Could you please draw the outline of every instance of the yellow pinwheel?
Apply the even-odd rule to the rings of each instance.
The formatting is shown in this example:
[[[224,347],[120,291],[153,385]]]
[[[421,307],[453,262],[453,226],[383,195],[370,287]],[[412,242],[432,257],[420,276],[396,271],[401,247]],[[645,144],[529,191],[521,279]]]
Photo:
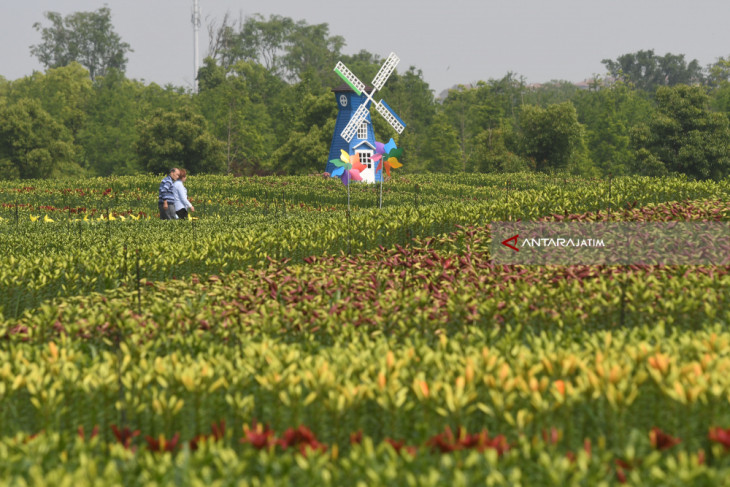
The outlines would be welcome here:
[[[362,179],[360,172],[366,169],[365,165],[361,164],[359,153],[351,154],[344,150],[341,150],[341,155],[340,159],[334,159],[329,162],[333,163],[336,167],[331,174],[332,177],[340,177],[345,186],[349,185],[350,180],[354,180],[361,181]]]

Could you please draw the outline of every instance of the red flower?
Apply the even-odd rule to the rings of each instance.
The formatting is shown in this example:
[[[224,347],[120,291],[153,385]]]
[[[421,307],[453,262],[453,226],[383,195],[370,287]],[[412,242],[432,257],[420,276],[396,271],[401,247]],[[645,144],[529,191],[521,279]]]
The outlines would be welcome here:
[[[616,467],[616,476],[620,483],[626,483],[627,480],[626,471],[632,470],[635,466],[633,462],[629,462],[619,458],[614,460]]]
[[[283,448],[287,448],[291,446],[297,445],[300,443],[308,443],[316,441],[316,436],[306,427],[301,425],[296,429],[290,428],[286,430],[279,441],[279,443]]]
[[[730,428],[724,429],[718,427],[714,427],[710,429],[708,436],[711,441],[719,443],[723,445],[725,451],[730,450]]]
[[[404,441],[400,440],[402,441],[394,440],[387,437],[384,441],[391,445],[396,452],[400,453],[403,449],[411,455],[414,456],[416,455],[416,447],[412,446],[406,446]]]
[[[361,444],[363,436],[363,434],[361,430],[356,431],[358,432],[352,433],[350,435],[350,444],[352,445],[357,444]]]
[[[177,446],[179,439],[179,433],[176,433],[170,440],[166,440],[163,435],[160,435],[158,439],[153,438],[149,436],[146,436],[145,439],[147,441],[149,450],[156,452],[171,452],[175,450]]]
[[[26,439],[25,437],[24,443],[27,443],[33,440],[40,435],[45,433],[45,430],[40,430],[39,432],[29,435]]]
[[[211,424],[211,437],[217,441],[223,439],[225,432],[225,421],[221,420],[218,424],[215,423]]]
[[[83,426],[79,426],[77,432],[78,430],[78,434],[81,439],[81,440],[85,440],[85,435],[84,428]],[[92,439],[98,435],[99,427],[98,425],[95,425],[92,430],[91,434],[90,439]]]
[[[434,436],[427,441],[426,445],[433,447],[443,453],[454,451],[466,448],[472,448],[481,452],[488,448],[496,449],[500,456],[509,449],[509,445],[506,439],[503,435],[499,435],[493,438],[490,438],[486,429],[479,433],[469,434],[462,427],[458,428],[456,437],[448,426],[444,432]]]
[[[509,443],[507,441],[505,435],[499,435],[491,439],[489,439],[487,435],[487,441],[482,447],[478,447],[478,451],[482,451],[487,448],[495,449],[499,456],[510,449]]]
[[[115,424],[110,426],[118,442],[124,446],[124,448],[129,449],[131,444],[132,439],[140,434],[139,430],[132,431],[127,427],[120,431]]]
[[[592,449],[591,440],[587,438],[584,441],[584,450],[590,458]],[[576,458],[576,454],[571,451],[566,452],[566,457],[572,462],[574,462]]]
[[[207,435],[201,434],[196,436],[190,440],[189,445],[191,451],[194,451],[198,449],[198,444],[202,441],[206,442],[209,441],[218,441],[224,438],[225,430],[225,421],[222,421],[218,424],[215,423],[211,424],[211,434]]]
[[[318,450],[323,452],[327,450],[327,445],[319,443],[315,435],[306,427],[301,425],[296,429],[288,428],[277,442],[284,449],[291,447],[297,447],[304,456],[306,456],[308,450]]]
[[[426,445],[438,450],[442,453],[446,453],[462,449],[464,445],[456,440],[449,426],[447,426],[443,433],[431,437],[426,443]]]
[[[488,433],[485,431],[478,433],[471,434],[465,433],[462,434],[460,429],[460,437],[459,442],[463,447],[468,449],[471,448],[477,449],[482,448],[482,450],[489,441]]]
[[[670,448],[680,443],[681,439],[671,436],[665,433],[657,427],[653,427],[649,434],[651,444],[655,449],[660,450],[665,450]]]
[[[551,427],[549,432],[545,430],[542,431],[542,435],[543,439],[546,443],[554,445],[558,443],[560,435],[559,431],[555,427]]]
[[[240,440],[241,443],[250,443],[254,448],[259,449],[267,448],[276,443],[274,436],[274,432],[267,427],[269,426],[259,424],[254,420],[251,427],[244,425],[243,428],[245,437]]]

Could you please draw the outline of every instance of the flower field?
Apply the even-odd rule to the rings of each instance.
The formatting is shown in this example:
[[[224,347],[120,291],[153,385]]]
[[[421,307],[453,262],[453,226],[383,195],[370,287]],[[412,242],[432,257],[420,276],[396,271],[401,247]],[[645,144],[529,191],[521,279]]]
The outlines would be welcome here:
[[[190,178],[188,185],[197,220],[165,222],[156,219],[157,178],[145,177],[67,181],[0,182],[0,482],[9,485],[571,485],[730,485],[730,268],[726,266],[503,266],[490,260],[491,222],[510,220],[579,221],[730,221],[730,182],[696,182],[678,178],[589,180],[522,174],[410,177],[386,182],[381,209],[376,188],[352,186],[349,212],[341,183],[317,177],[237,178],[206,176]]]

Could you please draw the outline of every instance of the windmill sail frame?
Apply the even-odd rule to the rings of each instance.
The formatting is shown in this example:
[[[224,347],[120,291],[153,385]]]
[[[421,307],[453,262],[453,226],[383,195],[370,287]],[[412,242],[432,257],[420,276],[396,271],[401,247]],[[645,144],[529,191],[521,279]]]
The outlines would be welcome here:
[[[372,81],[373,85],[372,91],[369,94],[366,87],[341,61],[337,63],[334,70],[358,96],[365,95],[369,101],[375,105],[376,111],[400,134],[404,129],[406,124],[403,121],[382,99],[376,103],[373,97],[376,91],[381,89],[396,67],[400,60],[392,51]],[[341,137],[349,143],[352,139],[361,123],[365,120],[369,112],[369,108],[366,108],[367,103],[363,103],[355,112],[346,126],[341,133]]]

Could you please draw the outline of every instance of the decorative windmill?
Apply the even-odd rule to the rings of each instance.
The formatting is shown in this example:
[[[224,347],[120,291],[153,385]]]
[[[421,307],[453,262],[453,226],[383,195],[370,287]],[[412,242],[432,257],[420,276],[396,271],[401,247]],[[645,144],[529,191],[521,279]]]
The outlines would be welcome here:
[[[395,54],[391,53],[385,61],[372,82],[372,87],[365,86],[342,62],[338,62],[334,70],[344,81],[343,85],[334,89],[335,95],[339,110],[332,142],[326,171],[331,174],[338,169],[333,162],[340,159],[342,151],[358,158],[358,162],[366,167],[360,173],[363,180],[369,182],[382,181],[382,171],[378,171],[372,158],[375,151],[375,139],[370,118],[369,104],[373,103],[378,113],[400,134],[406,125],[390,107],[382,99],[376,103],[373,97],[376,91],[381,89],[400,61]]]

